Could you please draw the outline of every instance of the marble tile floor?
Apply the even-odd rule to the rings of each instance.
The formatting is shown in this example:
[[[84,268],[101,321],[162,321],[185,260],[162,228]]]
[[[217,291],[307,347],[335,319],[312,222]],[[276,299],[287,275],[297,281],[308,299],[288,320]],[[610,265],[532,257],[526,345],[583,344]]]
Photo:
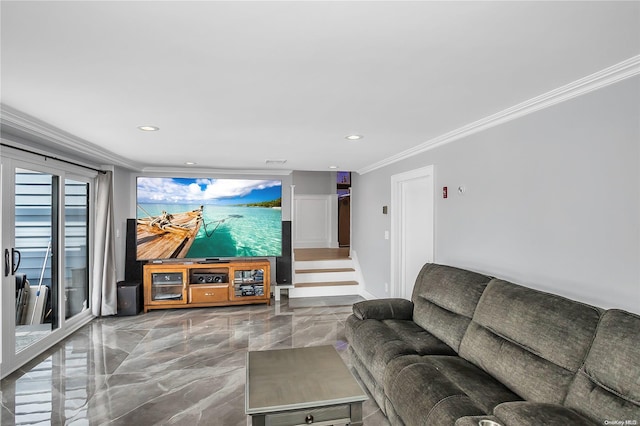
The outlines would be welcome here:
[[[343,326],[353,303],[362,299],[356,296],[333,297],[283,300],[270,306],[260,305],[195,309],[158,310],[132,317],[106,317],[95,320],[1,382],[1,425],[208,425],[221,426],[250,425],[250,420],[244,413],[245,359],[247,351],[332,344],[349,366],[349,359]],[[364,405],[364,424],[368,426],[390,425],[371,398]]]

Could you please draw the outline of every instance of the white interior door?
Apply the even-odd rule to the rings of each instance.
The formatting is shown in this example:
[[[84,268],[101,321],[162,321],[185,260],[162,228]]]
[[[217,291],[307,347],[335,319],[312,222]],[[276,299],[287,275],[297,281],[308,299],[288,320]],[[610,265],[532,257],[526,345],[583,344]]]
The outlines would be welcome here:
[[[423,168],[392,176],[392,193],[391,214],[392,230],[391,253],[392,257],[391,266],[391,296],[410,299],[417,275],[424,264],[433,262],[434,256],[434,186],[433,165]]]

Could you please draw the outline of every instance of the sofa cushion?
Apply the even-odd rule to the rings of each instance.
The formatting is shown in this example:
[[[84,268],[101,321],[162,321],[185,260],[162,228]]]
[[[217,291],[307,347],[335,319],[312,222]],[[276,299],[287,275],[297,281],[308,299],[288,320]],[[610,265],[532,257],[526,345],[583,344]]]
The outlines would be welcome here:
[[[531,289],[494,278],[487,287],[478,304],[472,322],[461,344],[460,356],[472,362],[496,378],[521,397],[530,401],[561,404],[564,400],[570,384],[585,358],[592,341],[600,316],[600,309],[555,295]]]
[[[574,409],[602,424],[616,420],[634,420],[640,425],[640,316],[623,311],[613,309],[605,312],[598,327],[593,344],[584,364],[570,388],[565,405]]]
[[[601,426],[603,423],[596,423],[574,411],[560,405],[555,404],[523,402],[510,402],[497,406],[494,412],[500,423],[509,426],[537,426],[541,425],[550,426]]]
[[[402,411],[403,404],[401,400],[406,390],[402,391],[398,384],[408,387],[414,375],[424,375],[426,380],[430,380],[434,383],[443,383],[445,394],[439,394],[440,390],[436,391],[436,398],[448,398],[452,396],[465,396],[467,401],[473,405],[474,409],[481,410],[476,414],[490,414],[497,405],[506,401],[517,401],[521,399],[488,374],[469,362],[459,357],[453,356],[433,356],[405,356],[394,359],[388,364],[385,376],[384,389],[389,399],[405,423],[408,422],[406,411]],[[435,406],[423,405],[422,409],[429,410],[435,409]],[[428,403],[439,404],[441,400],[437,399]],[[432,388],[428,386],[428,392],[432,392]]]
[[[376,320],[359,320],[353,315],[347,318],[346,333],[350,346],[377,381],[382,384],[387,363],[398,356],[414,354],[431,354],[456,355],[451,348],[417,325],[413,321],[391,320],[380,321]]]
[[[354,314],[347,319],[345,333],[350,345],[374,378],[382,383],[386,364],[398,356],[414,354],[419,355],[455,355],[461,338],[472,317],[475,306],[489,278],[475,273],[448,266],[427,263],[422,269],[416,281],[413,293],[413,299],[418,305],[410,301],[398,299],[385,299],[361,302],[353,306]],[[406,317],[413,307],[413,319]],[[455,301],[456,297],[464,300]]]
[[[458,387],[447,379],[444,375],[439,372],[437,367],[427,362],[413,362],[401,369],[393,380],[385,383],[385,392],[395,412],[405,425],[409,426],[418,425],[422,426],[431,425],[453,425],[458,417],[485,414],[483,410],[479,407]]]
[[[448,345],[457,352],[463,336],[472,318],[478,302],[490,278],[477,273],[445,265],[431,264],[426,264],[419,273],[413,290],[412,299],[414,306],[413,320],[420,326]]]
[[[471,363],[459,357],[428,356],[424,358],[436,367],[440,373],[444,375],[447,379],[458,387],[468,396],[486,413],[492,413],[494,408],[499,404],[508,401],[518,401],[522,399],[491,376]]]

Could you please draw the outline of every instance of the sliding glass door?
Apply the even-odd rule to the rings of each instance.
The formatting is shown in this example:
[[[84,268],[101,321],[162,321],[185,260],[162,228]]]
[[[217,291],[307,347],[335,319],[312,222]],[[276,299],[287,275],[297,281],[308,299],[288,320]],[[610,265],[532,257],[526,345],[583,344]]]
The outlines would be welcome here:
[[[88,276],[89,254],[88,246],[89,230],[89,183],[71,179],[65,179],[65,198],[64,211],[65,217],[64,238],[64,257],[65,261],[64,282],[65,318],[67,319],[87,309],[89,305],[89,280]]]
[[[89,318],[90,200],[91,177],[80,176],[66,170],[17,158],[6,157],[3,152],[1,173],[2,201],[2,244],[3,260],[1,297],[2,311],[2,342],[0,372],[3,377],[9,372],[33,358],[64,336],[84,318]]]
[[[19,353],[27,347],[48,335],[59,326],[58,285],[57,263],[53,259],[57,259],[59,232],[57,216],[59,195],[59,175],[30,169],[14,168],[14,197],[13,207],[14,238],[11,248],[5,247],[5,255],[11,249],[11,272],[15,277],[15,352]]]

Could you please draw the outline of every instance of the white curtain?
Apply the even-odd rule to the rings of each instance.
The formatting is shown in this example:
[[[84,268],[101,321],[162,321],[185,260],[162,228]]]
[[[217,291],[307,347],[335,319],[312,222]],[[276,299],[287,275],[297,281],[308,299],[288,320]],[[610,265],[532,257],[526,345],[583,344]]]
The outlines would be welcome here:
[[[93,270],[92,281],[92,313],[96,316],[113,315],[117,313],[117,286],[116,279],[114,233],[113,206],[112,172],[99,173],[96,180],[96,201],[95,205],[96,215],[95,224]]]

